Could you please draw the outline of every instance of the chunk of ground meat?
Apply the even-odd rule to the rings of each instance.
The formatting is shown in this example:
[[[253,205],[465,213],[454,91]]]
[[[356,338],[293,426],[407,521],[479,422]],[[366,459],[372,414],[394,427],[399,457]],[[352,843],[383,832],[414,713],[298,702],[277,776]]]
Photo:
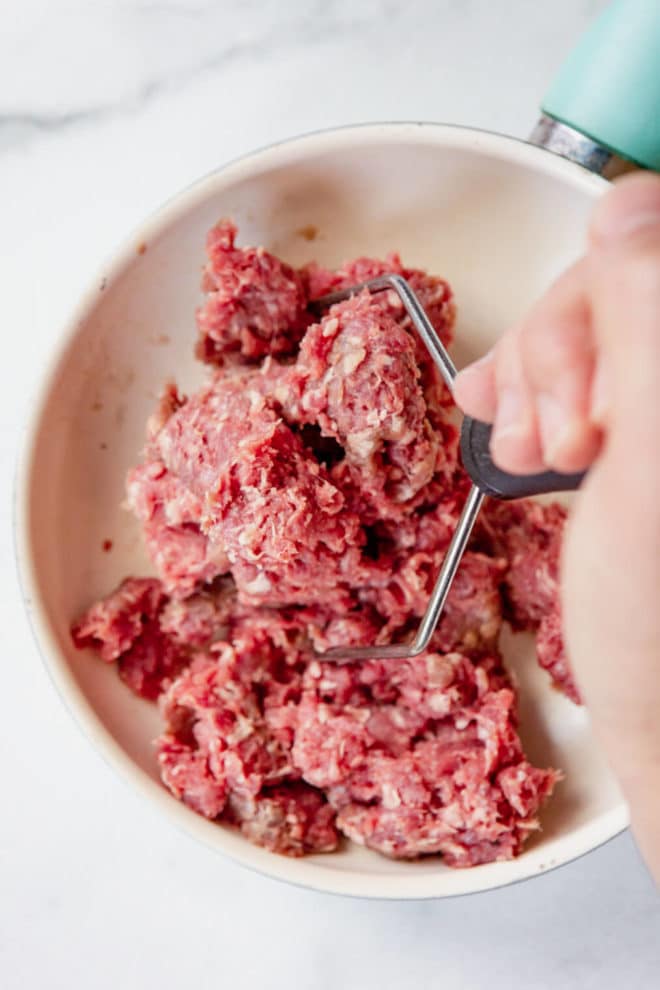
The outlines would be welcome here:
[[[339,607],[350,600],[348,589],[364,538],[358,517],[345,509],[343,495],[331,482],[324,468],[313,458],[263,395],[260,373],[247,373],[218,376],[175,411],[148,443],[145,464],[131,473],[128,484],[129,503],[144,521],[147,546],[169,592],[186,595],[201,578],[207,580],[231,570],[242,601],[269,605],[303,603],[324,594]],[[180,504],[198,509],[199,531],[184,527],[186,551],[193,537],[203,541],[203,553],[177,553],[179,531],[157,540],[154,548],[151,526],[162,519],[179,521]],[[151,515],[142,507],[153,504],[153,483],[163,485],[167,478],[167,491]]]
[[[537,812],[544,799],[551,793],[557,778],[555,771],[535,769],[525,760],[516,730],[515,698],[497,658],[490,656],[477,665],[459,654],[430,654],[407,661],[375,661],[338,666],[325,663],[311,663],[306,671],[292,755],[307,782],[325,790],[332,805],[338,810],[337,828],[355,841],[397,858],[441,852],[450,866],[466,866],[516,855],[529,831],[538,827]]]
[[[364,525],[370,526],[389,521],[405,526],[410,515],[415,509],[435,507],[440,502],[455,499],[457,487],[462,487],[462,480],[457,466],[458,446],[457,439],[458,435],[452,424],[445,424],[445,431],[434,430],[439,443],[436,454],[434,473],[430,481],[419,488],[416,494],[406,501],[401,501],[392,482],[389,468],[379,476],[366,474],[363,467],[352,463],[348,458],[331,460],[329,470],[330,479],[341,491],[349,508],[357,513]],[[400,468],[392,469],[392,475],[398,475]]]
[[[576,704],[582,704],[582,699],[568,660],[563,639],[560,608],[555,607],[541,619],[536,636],[536,649],[539,664],[543,669],[547,670],[556,686],[572,701]]]
[[[247,656],[225,643],[213,645],[207,653],[199,655],[164,694],[160,704],[168,729],[157,742],[163,780],[177,796],[208,817],[217,817],[214,802],[208,808],[199,803],[198,794],[207,792],[205,784],[209,773],[224,796],[231,792],[248,797],[257,796],[263,787],[300,776],[293,768],[287,746],[268,731],[256,687],[260,680],[250,666],[268,667],[271,656]]]
[[[536,646],[539,665],[548,671],[555,685],[576,703],[581,704],[580,696],[571,671],[562,635],[560,602],[559,567],[562,535],[567,515],[566,510],[557,503],[544,505],[530,500],[522,500],[511,503],[492,503],[487,507],[484,524],[487,537],[507,559],[508,567],[504,581],[505,595],[505,613],[516,629],[530,629],[536,631]]]
[[[144,543],[153,564],[168,590],[183,596],[190,594],[196,586],[211,581],[218,575],[228,572],[229,562],[222,545],[211,543],[202,529],[203,500],[193,493],[173,474],[156,455],[129,471],[126,482],[127,504],[141,523]]]
[[[181,742],[174,734],[165,734],[157,740],[159,768],[162,780],[173,796],[182,801],[197,813],[211,820],[217,819],[225,808],[227,797],[227,784],[224,775],[214,773],[208,760],[206,752]]]
[[[441,620],[432,640],[433,648],[440,651],[458,650],[470,656],[478,656],[496,648],[502,624],[502,608],[499,586],[505,567],[504,561],[466,550],[451,588]]]
[[[160,612],[159,621],[161,630],[174,641],[187,648],[202,648],[216,640],[227,628],[232,620],[237,607],[235,586],[231,579],[223,578],[184,599],[173,598],[168,600]]]
[[[309,300],[315,300],[326,294],[353,286],[385,274],[399,274],[406,278],[420,300],[430,321],[446,347],[452,342],[455,317],[455,306],[451,289],[447,282],[422,270],[404,267],[398,254],[393,251],[383,259],[363,257],[347,262],[334,271],[312,263],[306,265],[301,272]],[[393,290],[385,290],[374,297],[388,314],[407,329],[414,333],[411,322],[398,294]],[[428,359],[428,353],[424,351],[424,360]]]
[[[434,511],[413,514],[397,524],[381,524],[377,541],[379,551],[375,559],[362,562],[366,575],[359,593],[360,600],[371,605],[386,619],[389,633],[410,627],[411,636],[425,612],[458,518],[460,502],[454,498],[445,503],[439,503]],[[490,650],[496,645],[502,622],[502,607],[500,586],[506,571],[506,561],[502,558],[468,550],[464,554],[449,594],[433,643],[434,648],[442,650],[457,650],[473,655]]]
[[[267,355],[289,354],[293,352],[306,326],[311,320],[306,311],[307,301],[300,276],[296,271],[261,247],[239,247],[235,246],[236,228],[229,220],[222,220],[210,231],[207,238],[207,263],[204,269],[202,287],[208,298],[196,314],[199,333],[196,354],[204,362],[221,365],[231,357],[253,362]]]
[[[332,307],[319,323],[308,330],[302,342],[296,368],[300,378],[299,422],[318,424],[323,435],[334,438],[344,450],[349,463],[359,470],[363,486],[377,503],[390,496],[397,502],[407,501],[431,480],[436,468],[438,441],[426,417],[426,406],[420,385],[412,338],[365,292]]]
[[[320,791],[301,782],[296,782],[267,789],[255,798],[243,799],[231,795],[225,817],[227,821],[238,826],[245,837],[254,843],[274,852],[294,857],[312,853],[334,852],[338,845],[339,838],[335,824],[335,813]]]
[[[163,781],[174,794],[199,813],[213,820],[222,815],[226,821],[239,826],[248,838],[272,850],[292,855],[333,850],[337,843],[333,812],[322,793],[298,781],[300,775],[291,758],[296,706],[301,696],[301,656],[285,635],[284,647],[271,640],[269,626],[255,623],[235,629],[233,644],[218,643],[196,656],[188,669],[170,686],[160,702],[168,730],[156,742]]]
[[[389,642],[389,636],[385,620],[370,606],[361,605],[338,615],[320,607],[307,610],[304,616],[306,632],[315,650],[322,653],[335,646],[358,645]]]
[[[166,599],[160,582],[154,579],[128,578],[114,592],[91,607],[72,627],[72,637],[77,648],[92,647],[107,662],[117,661],[120,676],[136,694],[151,700],[157,698],[164,686],[183,669],[188,660],[186,652],[163,632],[160,626],[160,615]]]
[[[364,257],[346,263],[334,272],[313,263],[301,269],[307,293],[312,302],[327,293],[351,287],[381,275],[393,273],[404,276],[419,298],[431,323],[446,347],[452,342],[456,311],[451,289],[446,281],[423,271],[403,266],[398,253],[389,253],[384,260]],[[385,317],[393,319],[413,337],[416,360],[420,371],[420,382],[425,396],[428,419],[435,428],[443,421],[447,408],[453,406],[453,400],[440,375],[425,345],[420,339],[400,298],[394,290],[386,290],[373,295],[374,304],[380,308]]]
[[[409,510],[432,500],[434,488],[452,489],[458,468],[458,431],[450,419],[436,385],[418,367],[413,339],[374,297],[365,292],[331,308],[318,323],[309,328],[301,343],[296,362],[285,367],[271,361],[264,369],[262,384],[270,387],[270,394],[289,425],[299,434],[304,444],[329,471],[333,483],[342,491],[348,505],[367,523],[382,518],[402,518]]]
[[[496,549],[507,558],[509,566],[505,581],[509,617],[516,629],[536,628],[543,617],[556,606],[559,599],[559,562],[563,530],[567,515],[566,510],[557,503],[544,505],[529,499],[506,503],[490,502],[486,508],[486,517]]]

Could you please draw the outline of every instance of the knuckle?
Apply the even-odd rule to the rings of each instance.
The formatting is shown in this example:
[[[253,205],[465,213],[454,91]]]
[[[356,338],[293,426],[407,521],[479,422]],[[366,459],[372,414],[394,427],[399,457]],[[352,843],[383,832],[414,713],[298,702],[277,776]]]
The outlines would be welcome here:
[[[551,329],[545,324],[537,320],[526,325],[521,336],[521,356],[526,376],[535,384],[544,383],[549,375],[556,373],[566,362],[567,349],[566,335],[559,332],[557,325]]]
[[[546,389],[552,386],[553,380],[557,375],[566,376],[570,374],[579,377],[588,367],[593,355],[590,343],[573,322],[557,319],[551,322],[539,321],[531,322],[525,326],[521,338],[521,353],[523,366],[526,377],[534,387]]]
[[[496,386],[498,390],[509,385],[518,384],[521,378],[521,365],[519,333],[510,331],[502,337],[496,346],[494,353],[494,370]]]

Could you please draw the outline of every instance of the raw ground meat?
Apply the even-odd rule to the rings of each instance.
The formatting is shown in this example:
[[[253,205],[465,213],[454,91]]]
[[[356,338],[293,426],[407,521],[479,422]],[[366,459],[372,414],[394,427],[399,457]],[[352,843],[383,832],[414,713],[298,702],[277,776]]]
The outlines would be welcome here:
[[[383,259],[363,257],[345,263],[338,270],[330,270],[313,263],[304,267],[301,272],[308,296],[311,302],[330,292],[346,288],[385,274],[398,274],[404,276],[417,294],[431,323],[446,346],[451,345],[456,312],[452,291],[447,281],[420,270],[403,266],[398,253],[392,252]],[[424,344],[419,340],[401,300],[395,290],[387,290],[374,295],[374,300],[384,314],[398,323],[413,336],[416,358],[427,405],[427,415],[435,429],[442,423],[444,411],[454,403]]]
[[[457,468],[456,429],[446,420],[442,431],[434,430],[427,414],[428,408],[416,360],[414,339],[377,300],[366,292],[333,306],[304,336],[295,365],[288,370],[281,410],[290,423],[320,431],[320,437],[335,442],[336,461],[330,467],[331,477],[346,494],[350,504],[360,515],[362,522],[390,517],[398,518],[411,508],[413,498],[423,502],[430,481],[450,480]]]
[[[292,762],[293,731],[304,666],[300,652],[279,629],[275,642],[267,629],[255,622],[238,625],[234,632],[233,643],[215,643],[204,653],[197,653],[186,671],[171,685],[160,700],[167,731],[156,741],[162,779],[174,794],[203,816],[222,819],[238,826],[246,837],[271,850],[291,855],[334,850],[338,841],[333,812],[322,793],[302,781],[300,771]]]
[[[191,593],[197,585],[213,580],[216,576],[227,571],[228,561],[222,546],[211,546],[207,537],[201,530],[203,502],[169,472],[162,461],[154,458],[132,469],[127,478],[127,503],[141,522],[144,543],[155,568],[168,588],[185,595]]]
[[[259,371],[216,376],[194,396],[180,405],[149,440],[145,463],[128,475],[128,502],[146,526],[145,539],[153,561],[170,592],[186,596],[198,582],[200,565],[207,580],[231,571],[243,601],[256,604],[279,605],[316,601],[321,593],[338,608],[348,603],[351,570],[357,566],[364,537],[358,517],[346,509],[344,495],[331,481],[328,474],[279,415],[262,390]],[[190,538],[204,540],[204,557],[180,554],[179,531],[161,529],[154,543],[151,528],[156,501],[158,519],[173,520],[177,526],[193,504],[197,509],[197,530],[185,530],[187,552]]]
[[[576,704],[582,704],[582,699],[571,670],[566,653],[562,636],[561,615],[559,603],[540,620],[536,636],[536,646],[538,661],[541,667],[549,672],[554,684],[572,701]]]
[[[449,866],[462,867],[517,856],[560,775],[556,770],[533,768],[525,758],[517,731],[515,692],[496,645],[504,617],[519,629],[536,629],[539,662],[570,697],[578,698],[563,649],[558,594],[558,562],[564,511],[527,502],[490,506],[465,554],[429,652],[412,660],[330,664],[312,653],[339,644],[386,643],[415,634],[467,492],[448,394],[395,293],[360,294],[315,316],[310,302],[327,292],[394,270],[408,278],[445,343],[452,338],[455,304],[445,281],[402,265],[398,256],[356,259],[333,272],[312,264],[298,272],[260,248],[237,248],[234,224],[224,220],[209,233],[203,283],[207,298],[198,315],[198,357],[214,366],[200,390],[185,398],[169,383],[148,425],[144,458],[127,478],[128,505],[137,517],[158,578],[129,578],[72,626],[75,644],[95,649],[139,695],[159,702],[165,728],[155,744],[162,778],[171,793],[201,815],[232,825],[258,845],[289,856],[333,851],[343,835],[389,856],[407,858],[440,853]]]
[[[124,581],[112,595],[93,606],[72,628],[72,636],[77,648],[93,647],[105,662],[118,661],[119,674],[135,693],[152,700],[156,699],[166,683],[183,669],[188,660],[185,650],[162,631],[159,621],[166,599],[158,580],[129,578]]]
[[[321,792],[300,782],[285,784],[265,790],[255,798],[245,800],[232,795],[229,799],[225,820],[240,827],[241,832],[251,841],[271,851],[291,856],[330,852],[337,848],[339,841],[334,811]]]
[[[515,698],[497,658],[485,657],[477,664],[458,653],[428,654],[406,661],[367,661],[361,664],[309,663],[305,675],[293,750],[294,763],[301,768],[304,779],[324,790],[338,814],[337,825],[350,838],[388,855],[406,857],[441,852],[449,866],[468,866],[516,855],[528,832],[538,827],[536,813],[543,798],[551,792],[558,775],[553,771],[536,770],[525,760],[515,728]]]
[[[383,491],[399,502],[409,501],[435,474],[439,443],[428,422],[414,351],[414,340],[397,322],[374,305],[373,297],[366,292],[336,305],[304,337],[297,362],[301,380],[299,422],[318,424],[323,435],[335,439],[345,451],[346,459],[363,475],[365,488],[374,488],[372,497],[376,502]]]
[[[383,260],[363,257],[345,263],[336,270],[327,269],[313,262],[304,267],[301,272],[308,298],[313,301],[329,293],[356,285],[385,274],[402,274],[408,281],[420,300],[430,321],[447,347],[452,342],[455,317],[455,308],[452,291],[448,283],[442,279],[418,269],[404,267],[398,254],[392,251]],[[411,322],[397,293],[393,290],[387,290],[377,296],[379,303],[390,316],[406,328],[412,330]],[[422,364],[430,359],[425,349],[422,356]]]
[[[541,504],[527,499],[511,503],[489,503],[486,508],[484,524],[493,547],[506,557],[508,564],[504,585],[505,593],[505,614],[515,629],[537,631],[536,646],[540,665],[549,672],[555,685],[577,704],[582,702],[567,658],[561,631],[561,613],[559,583],[559,568],[562,536],[567,514],[565,509],[557,503]]]
[[[505,583],[507,592],[508,616],[516,629],[535,628],[541,620],[557,603],[559,583],[559,561],[562,535],[567,513],[565,509],[556,503],[545,505],[527,500],[505,503],[490,503],[487,508],[487,518],[493,527],[496,544],[506,556],[510,564]]]
[[[260,247],[235,247],[236,227],[229,221],[223,220],[210,231],[207,238],[207,263],[204,269],[202,286],[207,295],[206,303],[197,312],[198,330],[197,356],[205,362],[222,365],[228,358],[236,356],[247,361],[258,360],[267,355],[292,353],[311,319],[307,312],[307,301],[300,276],[295,270]]]

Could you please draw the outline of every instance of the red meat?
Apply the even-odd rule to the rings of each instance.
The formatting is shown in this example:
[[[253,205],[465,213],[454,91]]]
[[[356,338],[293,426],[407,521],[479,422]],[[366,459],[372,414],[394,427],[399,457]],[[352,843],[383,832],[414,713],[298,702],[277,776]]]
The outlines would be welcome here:
[[[417,659],[334,664],[318,660],[311,651],[341,644],[386,643],[412,636],[423,615],[469,486],[458,460],[458,434],[449,412],[449,396],[395,293],[360,294],[312,320],[309,299],[391,270],[405,275],[417,290],[437,331],[448,343],[455,315],[451,291],[443,280],[403,266],[398,256],[350,261],[335,273],[309,265],[299,273],[260,248],[236,248],[234,225],[223,221],[209,234],[197,354],[216,367],[204,385],[187,399],[169,383],[148,426],[144,460],[128,474],[128,504],[142,524],[145,545],[160,578],[128,579],[72,626],[75,644],[94,648],[142,696],[159,701],[165,725],[156,747],[163,782],[176,798],[211,820],[227,823],[269,850],[290,855],[333,851],[341,833],[387,855],[406,858],[440,853],[449,866],[469,866],[517,855],[560,774],[529,765],[516,730],[515,693],[496,648],[504,612],[516,628],[536,629],[539,661],[570,697],[578,697],[563,650],[557,576],[564,510],[527,503],[489,506],[461,563],[430,651]]]
[[[136,694],[152,700],[157,698],[163,688],[187,663],[186,652],[161,631],[160,615],[166,599],[159,580],[128,578],[111,595],[95,604],[72,626],[72,637],[77,648],[93,647],[106,662],[118,661],[120,675]]]
[[[487,508],[485,527],[489,538],[509,562],[505,578],[506,614],[516,629],[529,629],[537,631],[536,644],[539,664],[548,671],[556,686],[578,705],[582,702],[571,671],[562,636],[559,581],[559,568],[562,536],[567,514],[565,509],[557,503],[545,505],[527,499],[511,503],[492,504]]]
[[[306,672],[292,756],[307,781],[324,790],[338,812],[337,827],[353,840],[391,856],[410,857],[441,852],[449,866],[468,866],[516,855],[528,833],[538,827],[537,811],[556,783],[557,773],[535,769],[525,759],[516,730],[514,695],[495,656],[476,664],[460,654],[428,654],[410,661],[368,661],[360,665],[309,664]]]
[[[236,228],[229,220],[223,220],[210,231],[207,238],[207,263],[204,269],[202,288],[207,294],[206,302],[197,312],[199,334],[196,356],[208,363],[222,365],[227,358],[238,357],[246,361],[258,360],[266,355],[291,354],[310,320],[306,310],[307,301],[300,276],[294,270],[261,247],[235,247]]]

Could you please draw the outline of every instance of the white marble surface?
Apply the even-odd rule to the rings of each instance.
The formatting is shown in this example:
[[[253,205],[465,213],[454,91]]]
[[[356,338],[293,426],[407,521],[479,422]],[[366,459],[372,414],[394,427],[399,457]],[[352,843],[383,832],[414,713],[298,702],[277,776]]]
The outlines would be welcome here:
[[[558,872],[514,888],[450,902],[400,904],[342,900],[284,886],[238,869],[177,832],[115,777],[83,739],[45,675],[23,617],[13,566],[10,494],[15,453],[35,375],[86,279],[127,230],[177,187],[250,148],[306,130],[366,119],[441,119],[525,134],[534,118],[536,103],[562,54],[603,0],[406,0],[242,0],[68,0],[0,0],[0,308],[5,351],[0,442],[3,491],[1,544],[4,699],[0,729],[2,811],[0,826],[0,983],[9,989],[193,987],[344,988],[590,988],[656,987],[660,968],[660,904],[628,834]]]

